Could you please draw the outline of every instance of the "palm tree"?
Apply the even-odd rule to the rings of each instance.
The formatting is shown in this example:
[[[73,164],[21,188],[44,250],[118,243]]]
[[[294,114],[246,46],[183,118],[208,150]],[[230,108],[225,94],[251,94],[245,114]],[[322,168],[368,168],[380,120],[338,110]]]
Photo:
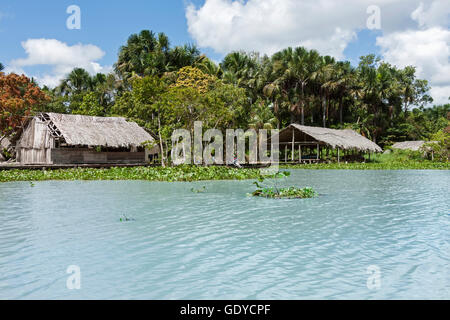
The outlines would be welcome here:
[[[326,123],[329,104],[331,79],[332,79],[335,73],[335,59],[329,56],[325,56],[321,58],[319,69],[312,73],[311,77],[317,84],[318,92],[322,106],[322,121],[323,127],[326,127]]]
[[[117,94],[117,90],[120,85],[117,80],[114,74],[111,73],[107,75],[102,74],[98,74],[92,78],[93,83],[95,90],[98,94],[99,98],[99,104],[104,107],[104,110],[106,114],[106,109],[114,100],[115,95]]]
[[[161,63],[164,65],[165,61],[157,61],[162,57],[158,56],[153,56],[155,53],[160,54],[168,51],[169,45],[168,37],[161,33],[157,36],[151,31],[147,30],[143,30],[138,34],[133,34],[127,39],[127,44],[121,47],[119,51],[119,57],[115,67],[116,72],[125,80],[129,79],[134,74],[140,76],[144,76],[146,70],[159,67]]]
[[[344,99],[351,96],[355,89],[355,71],[349,62],[337,62],[334,67],[334,72],[331,77],[323,86],[328,88],[332,95],[335,100],[337,100],[337,103],[339,111],[339,123],[342,124],[343,122],[343,115]]]
[[[226,56],[220,66],[223,71],[222,77],[225,82],[233,84],[236,86],[246,89],[250,99],[251,103],[256,101],[263,87],[261,84],[261,65],[259,55],[255,53],[248,54],[241,52],[232,52]]]
[[[62,95],[69,95],[78,94],[84,91],[89,90],[93,88],[93,81],[91,77],[88,72],[84,69],[80,68],[75,68],[66,78],[62,80],[58,88],[58,92]]]
[[[172,71],[176,71],[186,66],[191,66],[195,65],[198,61],[202,59],[200,52],[196,46],[188,44],[183,46],[178,46],[167,52],[167,62],[168,68]]]
[[[200,57],[200,53],[198,49],[195,45],[190,45],[178,46],[172,49],[170,47],[170,43],[168,38],[163,32],[156,35],[151,31],[147,30],[143,30],[138,34],[134,34],[129,37],[126,44],[120,48],[118,61],[115,65],[115,71],[125,82],[135,75],[141,77],[151,75],[160,77],[169,72],[175,72],[181,68],[187,66],[191,66],[195,64]]]
[[[4,66],[1,62],[0,64],[0,73],[3,69],[4,71]]]
[[[211,75],[216,77],[219,78],[223,76],[223,71],[220,66],[215,63],[207,57],[205,55],[201,55],[195,62],[193,66],[201,70],[203,73]]]
[[[263,92],[266,97],[272,102],[272,109],[278,120],[277,128],[279,129],[281,124],[280,111],[279,104],[280,106],[281,96],[281,90],[279,86],[278,86],[274,83],[270,83],[264,87]]]
[[[291,118],[289,122],[294,122],[295,120],[294,112],[296,108],[296,100],[294,86],[295,88],[295,79],[289,64],[292,58],[293,51],[292,48],[288,48],[274,54],[271,59],[271,75],[268,80],[269,80],[263,91],[272,101],[274,105],[274,110],[279,120],[279,124],[281,124],[281,113],[282,111],[280,107],[285,106],[289,112]]]
[[[271,110],[271,106],[266,105],[262,100],[261,102],[256,104],[256,107],[252,109],[250,116],[249,127],[255,129],[255,130],[264,129],[270,130],[276,127],[278,122],[277,118],[274,115]]]

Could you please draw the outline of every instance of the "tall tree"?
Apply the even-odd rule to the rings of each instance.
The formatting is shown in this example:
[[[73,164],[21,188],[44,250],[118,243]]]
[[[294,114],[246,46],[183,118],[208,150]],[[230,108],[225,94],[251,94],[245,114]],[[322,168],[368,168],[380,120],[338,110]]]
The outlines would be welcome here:
[[[60,86],[58,87],[59,91],[62,95],[73,95],[82,93],[84,91],[92,90],[96,81],[101,81],[101,75],[93,79],[90,75],[85,69],[80,68],[76,68],[66,76],[67,77],[62,80]]]
[[[156,34],[148,30],[143,30],[138,34],[132,34],[128,39],[126,44],[120,48],[118,61],[115,65],[115,71],[126,83],[134,74],[140,77],[147,76],[162,76],[166,73],[176,71],[181,67],[194,65],[200,58],[200,51],[193,45],[187,45],[170,48],[170,43],[168,37],[163,33]]]
[[[13,73],[6,75],[0,72],[0,137],[9,136],[22,129],[29,115],[31,115],[33,108],[36,108],[45,103],[49,100],[48,96],[34,83],[29,78],[24,75],[19,76],[19,75]]]

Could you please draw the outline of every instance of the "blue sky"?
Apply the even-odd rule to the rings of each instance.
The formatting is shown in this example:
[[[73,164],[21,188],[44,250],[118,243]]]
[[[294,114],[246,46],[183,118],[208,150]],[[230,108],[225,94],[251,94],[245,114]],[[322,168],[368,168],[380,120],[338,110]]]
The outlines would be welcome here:
[[[6,63],[13,59],[26,56],[20,42],[32,38],[46,38],[57,39],[71,45],[78,43],[93,44],[101,48],[107,55],[99,62],[109,65],[113,64],[117,56],[118,48],[125,43],[130,34],[138,32],[143,29],[165,32],[170,38],[171,42],[175,45],[193,41],[187,31],[183,1],[155,1],[141,0],[119,1],[63,1],[59,0],[49,1],[20,1],[2,1],[0,8],[2,15],[0,22],[0,35],[3,45],[0,51],[0,61]],[[78,5],[81,9],[81,30],[70,30],[66,28],[66,19],[70,16],[66,12],[67,7],[73,4]]]
[[[125,43],[129,35],[144,29],[167,33],[173,46],[192,42],[215,61],[220,61],[226,53],[235,50],[253,50],[270,54],[284,47],[302,45],[356,64],[359,56],[371,53],[382,55],[387,61],[400,66],[412,64],[417,66],[419,76],[429,79],[435,87],[434,95],[440,99],[450,96],[450,76],[445,74],[449,69],[450,35],[448,18],[450,11],[449,1],[439,0],[342,0],[324,0],[320,2],[315,0],[249,0],[245,1],[225,0],[171,0],[167,1],[141,0],[118,1],[90,0],[43,0],[39,1],[3,0],[0,4],[0,36],[1,40],[0,61],[7,67],[6,72],[23,72],[38,79],[42,83],[55,83],[73,66],[85,67],[91,72],[110,70],[116,60],[119,47]],[[69,5],[78,5],[81,10],[81,30],[66,29],[67,9]],[[369,30],[366,25],[368,6],[378,3],[382,27],[375,30]],[[436,52],[417,52],[425,48],[435,48]],[[430,66],[429,60],[437,61]],[[52,40],[44,43],[41,39]],[[79,55],[87,56],[84,60]]]
[[[119,47],[125,43],[129,35],[145,29],[166,33],[173,45],[181,45],[185,43],[196,43],[187,30],[187,23],[185,13],[186,1],[177,0],[161,1],[135,0],[125,1],[30,1],[4,1],[0,6],[0,11],[2,15],[0,22],[0,35],[4,46],[0,52],[0,61],[6,66],[10,60],[26,57],[21,42],[31,38],[41,38],[56,39],[71,45],[79,43],[96,45],[105,52],[105,57],[98,62],[105,65],[112,65],[116,60]],[[345,49],[345,56],[353,62],[357,61],[360,55],[380,52],[375,43],[375,36],[376,32],[365,30]],[[66,26],[66,21],[69,16],[66,12],[67,7],[73,4],[79,5],[81,12],[81,30],[69,30]],[[220,61],[224,55],[216,52],[212,48],[204,47],[200,49],[216,61]],[[26,71],[32,71],[47,70],[46,66],[39,66],[35,68],[27,66]],[[198,6],[205,1],[189,1]]]

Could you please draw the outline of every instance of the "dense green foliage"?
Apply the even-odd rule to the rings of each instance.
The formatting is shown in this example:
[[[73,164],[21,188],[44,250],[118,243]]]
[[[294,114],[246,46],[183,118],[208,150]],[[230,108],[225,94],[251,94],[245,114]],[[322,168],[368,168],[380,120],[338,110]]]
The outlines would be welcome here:
[[[0,171],[0,182],[21,181],[67,180],[136,180],[159,181],[188,181],[211,180],[231,180],[258,179],[261,172],[257,169],[238,169],[226,167],[211,167],[191,166],[163,167],[136,167],[101,169],[87,169],[83,168],[71,169],[47,170],[6,170]]]
[[[450,104],[429,109],[423,107],[433,101],[428,94],[430,88],[426,80],[416,79],[415,68],[411,66],[401,69],[382,61],[373,55],[362,56],[358,66],[352,66],[349,62],[336,60],[329,56],[321,56],[316,50],[307,50],[301,47],[284,49],[270,57],[255,53],[233,52],[228,54],[218,66],[191,45],[171,47],[169,40],[163,32],[157,35],[145,29],[138,34],[131,35],[125,45],[121,47],[114,72],[108,75],[99,74],[92,77],[82,69],[74,69],[57,88],[46,91],[54,98],[46,107],[46,111],[74,113],[103,116],[110,115],[124,116],[137,121],[166,140],[169,132],[177,127],[191,128],[192,121],[203,120],[211,128],[222,128],[226,126],[264,128],[283,127],[292,122],[309,125],[354,129],[382,146],[404,140],[430,139],[433,134],[449,126],[448,116]]]
[[[220,64],[216,64],[191,45],[173,47],[165,34],[144,30],[137,34],[131,35],[126,44],[120,47],[113,73],[92,75],[80,68],[74,69],[56,88],[43,90],[51,97],[51,102],[33,108],[33,112],[41,111],[106,116],[122,116],[135,121],[159,136],[159,144],[162,149],[163,164],[170,148],[170,137],[173,130],[178,128],[193,129],[193,122],[199,120],[204,122],[204,128],[267,128],[282,128],[293,122],[307,125],[337,128],[351,128],[384,147],[397,141],[412,140],[429,140],[439,132],[447,136],[449,131],[450,104],[428,108],[433,99],[428,95],[430,88],[426,80],[416,78],[415,66],[399,68],[383,61],[373,55],[362,56],[357,67],[346,61],[336,61],[333,57],[320,55],[317,51],[303,48],[287,48],[269,56],[262,56],[257,53],[233,52],[227,55]]]
[[[367,155],[364,163],[344,163],[346,162],[337,163],[333,162],[327,163],[292,165],[293,164],[286,165],[282,165],[281,168],[312,169],[332,169],[355,170],[397,170],[420,169],[450,170],[450,163],[447,161],[432,161],[424,158],[422,151],[413,151],[392,149],[388,152],[373,155],[369,161]]]
[[[394,150],[390,153],[377,155],[373,156],[370,161],[366,159],[366,162],[362,163],[357,162],[355,163],[347,163],[343,162],[339,163],[333,162],[327,163],[288,165],[282,165],[281,168],[300,169],[332,169],[355,170],[397,170],[420,169],[450,170],[450,163],[447,161],[433,161],[424,159],[421,152],[416,152],[400,150]]]
[[[397,162],[373,163],[328,163],[313,164],[291,165],[284,165],[280,168],[295,169],[313,169],[318,170],[323,169],[327,169],[354,170],[420,170],[450,170],[450,164],[447,162],[436,162],[426,161],[420,162],[409,160],[411,161]]]

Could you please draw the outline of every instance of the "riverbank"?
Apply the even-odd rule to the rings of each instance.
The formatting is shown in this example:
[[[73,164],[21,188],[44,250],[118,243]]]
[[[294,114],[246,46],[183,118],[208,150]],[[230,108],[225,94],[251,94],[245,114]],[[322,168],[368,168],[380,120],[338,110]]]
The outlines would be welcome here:
[[[281,165],[280,167],[284,169],[310,169],[319,170],[323,169],[342,170],[450,170],[450,162],[414,161],[394,161],[390,162],[377,162],[355,163],[329,163],[307,164],[293,164]]]
[[[175,167],[130,167],[99,169],[89,168],[64,169],[50,170],[10,170],[0,171],[0,182],[25,181],[64,180],[136,180],[159,181],[191,181],[214,180],[235,180],[256,179],[260,177],[260,171],[257,169],[251,169],[245,168],[241,169],[226,167],[179,166]]]
[[[0,171],[0,182],[27,181],[64,180],[131,180],[164,181],[172,182],[179,181],[227,180],[235,180],[258,179],[260,176],[260,170],[256,168],[243,168],[239,169],[235,168],[220,166],[202,167],[204,166],[178,166],[176,167],[119,167],[98,169],[94,168],[78,168],[47,170],[6,170]],[[405,162],[386,162],[380,163],[376,162],[364,163],[330,163],[287,165],[280,165],[280,169],[339,170],[450,170],[450,163],[425,161],[420,162],[410,161]]]

